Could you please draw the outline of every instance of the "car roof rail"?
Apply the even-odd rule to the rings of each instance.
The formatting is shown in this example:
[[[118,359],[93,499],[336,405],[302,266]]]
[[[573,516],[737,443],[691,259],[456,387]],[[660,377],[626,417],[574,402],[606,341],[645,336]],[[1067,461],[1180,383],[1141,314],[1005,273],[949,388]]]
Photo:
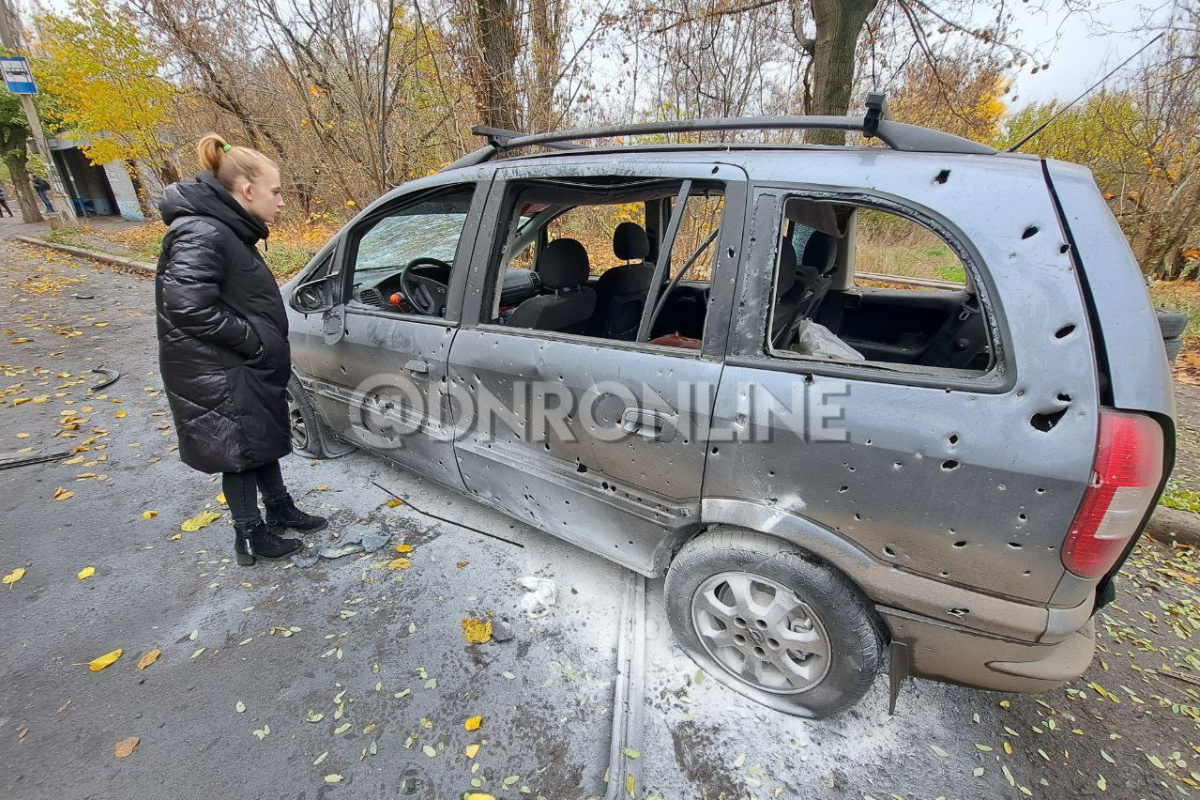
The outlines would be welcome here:
[[[467,154],[445,167],[444,171],[482,164],[517,148],[537,146],[563,150],[589,150],[574,141],[638,135],[748,130],[837,130],[862,133],[866,138],[877,138],[896,151],[959,154],[996,154],[995,148],[964,138],[929,128],[897,122],[891,119],[884,93],[872,92],[866,98],[867,113],[862,117],[841,116],[793,115],[751,117],[728,117],[650,122],[529,134],[484,126],[474,126],[471,132],[487,138],[489,144]]]

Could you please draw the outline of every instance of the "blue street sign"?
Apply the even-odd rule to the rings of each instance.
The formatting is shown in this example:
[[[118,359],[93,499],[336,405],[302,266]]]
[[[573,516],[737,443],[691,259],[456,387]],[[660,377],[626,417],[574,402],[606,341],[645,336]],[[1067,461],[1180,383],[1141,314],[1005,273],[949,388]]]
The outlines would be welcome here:
[[[0,57],[0,72],[2,72],[5,84],[10,93],[30,95],[39,93],[26,57]]]

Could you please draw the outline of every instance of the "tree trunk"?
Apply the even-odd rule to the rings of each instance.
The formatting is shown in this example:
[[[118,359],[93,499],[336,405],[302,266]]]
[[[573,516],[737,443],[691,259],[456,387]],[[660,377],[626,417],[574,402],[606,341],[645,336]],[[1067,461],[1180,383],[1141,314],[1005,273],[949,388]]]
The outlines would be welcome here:
[[[129,159],[124,162],[124,166],[134,188],[139,207],[144,217],[148,219],[155,217],[154,211],[149,204],[148,191],[143,183],[137,160]]]
[[[852,95],[858,40],[868,17],[877,5],[878,0],[810,0],[816,31],[816,36],[813,51],[813,86],[812,103],[809,113],[816,115],[846,115]],[[806,141],[819,144],[845,145],[845,133],[840,131],[808,131]]]
[[[557,121],[554,105],[554,96],[560,68],[563,40],[563,23],[565,0],[530,0],[529,9],[533,71],[533,86],[529,88],[528,131],[535,132],[550,130]]]
[[[0,129],[0,149],[3,153],[3,160],[8,169],[13,187],[13,191],[22,212],[23,223],[41,223],[44,219],[40,211],[37,198],[33,190],[27,168],[27,155],[26,142],[29,132],[24,126],[7,126]]]
[[[516,47],[514,0],[476,0],[476,46],[479,50],[473,85],[479,111],[486,125],[513,130],[519,129],[519,117],[514,78]]]

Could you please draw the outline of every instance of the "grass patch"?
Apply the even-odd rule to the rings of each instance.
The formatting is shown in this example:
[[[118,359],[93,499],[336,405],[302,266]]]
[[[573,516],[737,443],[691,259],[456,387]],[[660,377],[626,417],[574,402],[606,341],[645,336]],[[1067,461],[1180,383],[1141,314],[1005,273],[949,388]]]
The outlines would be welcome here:
[[[116,229],[104,229],[88,227],[74,228],[60,228],[44,237],[54,243],[71,245],[150,262],[158,261],[167,227],[160,221],[152,221],[144,224]],[[272,273],[278,278],[287,278],[306,266],[313,256],[338,229],[329,222],[319,222],[315,224],[283,225],[274,227],[267,244],[259,250]]]
[[[271,241],[265,252],[261,251],[265,261],[273,274],[277,277],[284,278],[291,276],[308,264],[317,249],[305,245]]]
[[[947,246],[923,246],[919,244],[901,243],[866,242],[860,241],[855,266],[856,272],[868,272],[899,277],[952,281],[965,284],[966,274],[961,261]]]
[[[956,283],[965,284],[967,279],[965,268],[960,264],[953,266],[936,266],[934,269],[937,275],[943,280]]]

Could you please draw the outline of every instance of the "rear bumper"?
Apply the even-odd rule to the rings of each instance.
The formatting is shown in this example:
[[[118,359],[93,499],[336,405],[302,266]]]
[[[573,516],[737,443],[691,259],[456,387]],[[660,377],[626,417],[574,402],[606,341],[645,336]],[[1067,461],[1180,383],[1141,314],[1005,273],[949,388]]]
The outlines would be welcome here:
[[[877,606],[877,610],[890,629],[893,640],[906,643],[909,657],[908,674],[978,688],[1011,692],[1039,692],[1052,689],[1082,674],[1092,661],[1095,648],[1094,620],[1090,619],[1079,629],[1054,643],[1031,643],[1004,638],[918,616],[889,607]]]

